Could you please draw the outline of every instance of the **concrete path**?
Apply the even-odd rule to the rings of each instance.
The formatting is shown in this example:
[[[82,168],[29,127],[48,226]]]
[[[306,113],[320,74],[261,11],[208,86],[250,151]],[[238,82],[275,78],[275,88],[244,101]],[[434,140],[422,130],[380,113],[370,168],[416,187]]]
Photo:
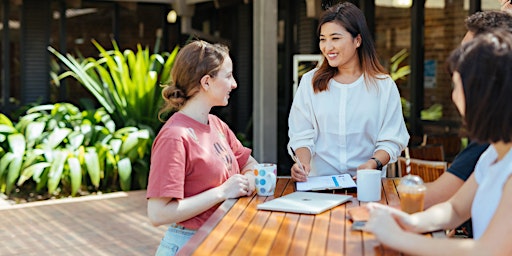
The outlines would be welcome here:
[[[166,226],[154,227],[149,223],[146,214],[146,205],[145,190],[140,191],[120,192],[74,198],[43,201],[16,205],[0,205],[0,255],[96,255],[154,255],[157,247],[167,228]]]

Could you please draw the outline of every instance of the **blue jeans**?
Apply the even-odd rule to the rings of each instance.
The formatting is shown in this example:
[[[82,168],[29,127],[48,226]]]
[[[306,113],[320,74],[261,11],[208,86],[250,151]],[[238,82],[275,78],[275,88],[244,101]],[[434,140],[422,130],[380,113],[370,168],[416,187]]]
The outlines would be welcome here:
[[[194,234],[195,234],[196,230],[187,229],[178,225],[174,224],[169,227],[164,236],[156,252],[155,256],[172,256],[176,255],[177,251],[187,243]]]

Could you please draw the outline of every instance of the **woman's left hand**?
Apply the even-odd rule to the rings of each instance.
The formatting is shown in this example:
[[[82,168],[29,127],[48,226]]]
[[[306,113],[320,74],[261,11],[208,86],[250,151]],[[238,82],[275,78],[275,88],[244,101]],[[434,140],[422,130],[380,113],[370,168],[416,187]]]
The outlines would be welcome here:
[[[393,215],[393,210],[388,207],[373,207],[369,206],[370,213],[370,217],[368,221],[363,228],[363,231],[369,232],[374,234],[378,240],[386,244],[393,239],[395,239],[397,234],[404,232],[395,219]]]
[[[250,196],[254,193],[255,189],[255,176],[253,172],[252,173],[252,169],[251,171],[249,171],[244,174],[247,178],[249,183],[248,187],[247,196]]]

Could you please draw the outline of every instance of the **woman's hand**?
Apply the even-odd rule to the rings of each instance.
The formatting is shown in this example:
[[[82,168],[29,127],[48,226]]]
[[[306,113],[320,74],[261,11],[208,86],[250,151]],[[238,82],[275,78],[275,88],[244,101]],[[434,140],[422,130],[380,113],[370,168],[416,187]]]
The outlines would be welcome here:
[[[247,192],[246,196],[249,196],[253,194],[256,188],[255,187],[255,176],[252,170],[245,173],[244,176],[247,177],[249,184],[249,188]]]
[[[221,195],[224,199],[237,198],[243,196],[251,195],[254,191],[254,182],[253,180],[251,189],[251,183],[247,176],[240,174],[236,174],[232,176],[220,186],[221,191]]]
[[[417,227],[416,220],[414,216],[397,209],[384,205],[377,203],[368,203],[366,206],[370,213],[370,219],[372,219],[372,216],[375,216],[376,221],[384,221],[377,219],[391,217],[393,221],[392,222],[397,225],[399,229],[414,232],[418,232]],[[383,226],[379,224],[375,225]],[[390,227],[385,227],[388,228]]]
[[[304,170],[301,169],[297,163],[296,163],[292,165],[291,172],[291,176],[294,181],[302,182],[306,181],[310,171],[310,166],[311,165],[302,163]]]
[[[368,221],[362,229],[363,231],[373,233],[379,241],[385,244],[392,243],[392,239],[396,239],[397,235],[404,232],[400,226],[395,218],[395,213],[401,211],[379,204],[373,203],[369,203],[367,206],[370,212],[370,217]],[[406,215],[408,214],[402,213]]]

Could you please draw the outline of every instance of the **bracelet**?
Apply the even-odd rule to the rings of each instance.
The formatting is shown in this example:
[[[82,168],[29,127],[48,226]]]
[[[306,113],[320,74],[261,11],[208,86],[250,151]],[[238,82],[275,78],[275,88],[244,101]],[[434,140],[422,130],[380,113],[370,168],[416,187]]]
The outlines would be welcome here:
[[[370,158],[373,159],[377,164],[376,170],[377,168],[377,170],[381,170],[383,169],[383,165],[381,161],[374,157]]]

